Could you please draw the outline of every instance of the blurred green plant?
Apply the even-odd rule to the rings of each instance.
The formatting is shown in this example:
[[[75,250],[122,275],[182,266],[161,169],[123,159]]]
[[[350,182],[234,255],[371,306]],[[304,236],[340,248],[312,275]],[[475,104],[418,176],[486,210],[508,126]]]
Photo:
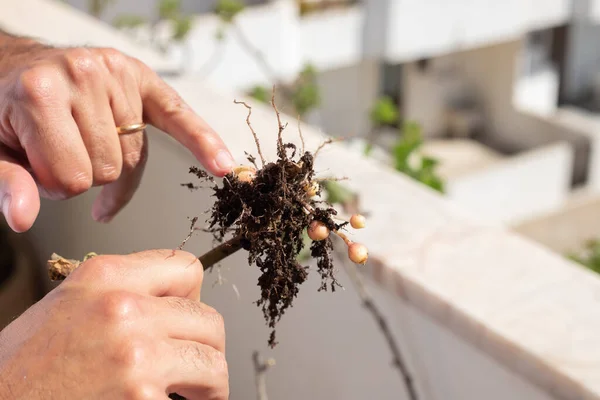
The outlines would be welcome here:
[[[296,80],[292,86],[291,95],[291,100],[297,114],[302,116],[319,106],[321,101],[320,92],[317,80],[317,69],[311,64],[306,64],[299,74]]]
[[[399,114],[398,107],[394,102],[390,96],[382,96],[375,101],[369,112],[370,119],[372,126],[372,130],[369,135],[367,142],[364,149],[364,155],[369,156],[373,149],[373,141],[378,134],[381,128],[385,126],[396,126],[399,121]]]
[[[566,257],[600,274],[600,239],[593,239],[586,242],[583,251],[579,252],[571,252],[566,254]]]
[[[174,42],[182,41],[187,37],[193,26],[193,21],[192,16],[185,14],[181,8],[181,0],[161,0],[157,6],[157,19],[148,22],[145,18],[135,14],[126,14],[118,15],[113,21],[113,25],[119,29],[128,28],[135,28],[147,24],[154,30],[160,22],[167,21],[171,22],[171,35],[169,39]],[[160,50],[164,51],[164,47],[158,46]],[[107,1],[114,1],[112,0],[104,0]]]
[[[112,25],[120,29],[125,28],[135,28],[144,25],[147,21],[142,17],[137,15],[129,14],[126,14],[115,17]]]
[[[241,12],[245,9],[245,5],[242,1],[234,0],[218,0],[214,8],[214,12],[218,15],[223,22],[228,23],[232,23],[234,18]]]
[[[250,90],[248,94],[253,98],[258,101],[264,103],[268,103],[270,100],[271,94],[270,92],[265,86],[257,85]]]
[[[387,125],[396,125],[399,120],[399,114],[398,107],[390,97],[386,96],[383,96],[377,99],[370,111],[370,118],[373,125],[378,128],[379,127]]]
[[[437,159],[417,153],[423,143],[421,128],[416,122],[405,122],[401,130],[400,136],[392,150],[393,152],[394,168],[398,171],[405,174],[418,181],[442,193],[444,192],[444,182],[437,174],[436,170],[439,163]]]
[[[91,15],[97,18],[101,18],[102,15],[106,9],[109,5],[114,4],[115,0],[89,0],[88,7],[89,11]]]
[[[319,106],[321,101],[321,97],[317,79],[317,70],[312,64],[306,64],[293,83],[288,85],[281,83],[276,84],[281,90],[284,97],[294,108],[295,113],[301,117],[305,115]],[[271,89],[261,85],[256,85],[247,94],[257,100],[264,103],[270,102],[271,96]]]

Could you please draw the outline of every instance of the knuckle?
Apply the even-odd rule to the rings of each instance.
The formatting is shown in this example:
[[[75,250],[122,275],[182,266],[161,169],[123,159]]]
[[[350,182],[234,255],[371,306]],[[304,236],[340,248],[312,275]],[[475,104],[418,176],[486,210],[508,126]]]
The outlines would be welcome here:
[[[108,323],[117,324],[130,321],[136,318],[139,313],[139,301],[134,294],[121,291],[107,293],[101,296],[98,302],[98,311]]]
[[[213,308],[209,306],[204,306],[203,313],[206,319],[217,328],[219,332],[225,332],[225,324],[223,316]]]
[[[50,102],[58,91],[59,82],[58,81],[58,75],[53,68],[45,66],[38,66],[26,70],[20,73],[17,81],[16,94],[17,99],[31,102],[35,105],[42,105]]]
[[[148,383],[138,382],[132,382],[126,386],[124,390],[123,398],[127,400],[152,400],[160,398],[160,394],[157,388],[153,385]]]
[[[165,95],[162,106],[162,112],[164,117],[168,119],[178,116],[182,112],[187,110],[188,106],[181,96],[173,90],[169,88],[164,84],[166,89],[162,91]]]
[[[74,271],[71,275],[75,279],[86,281],[104,282],[111,279],[117,266],[116,261],[112,259],[112,256],[106,255],[99,255],[85,261],[81,266]]]
[[[144,366],[151,362],[150,357],[149,340],[134,339],[128,337],[120,341],[114,346],[112,354],[112,359],[119,370],[126,372],[125,376],[129,381],[137,383],[138,381],[136,373],[144,369]]]
[[[130,172],[137,168],[146,164],[148,156],[146,151],[139,150],[128,152],[123,154],[123,170]]]
[[[113,48],[105,48],[100,50],[101,56],[106,66],[110,72],[114,74],[119,73],[124,70],[128,62],[128,57],[121,52]]]
[[[107,184],[113,182],[118,179],[121,173],[119,166],[112,164],[106,164],[94,169],[94,183],[101,185]]]
[[[73,197],[83,193],[90,189],[93,183],[93,178],[91,174],[85,171],[80,171],[68,176],[65,175],[57,177],[60,181],[60,185],[66,197]]]
[[[81,48],[68,51],[64,56],[67,68],[70,75],[74,82],[79,83],[85,82],[96,76],[100,71],[94,57],[89,49]]]

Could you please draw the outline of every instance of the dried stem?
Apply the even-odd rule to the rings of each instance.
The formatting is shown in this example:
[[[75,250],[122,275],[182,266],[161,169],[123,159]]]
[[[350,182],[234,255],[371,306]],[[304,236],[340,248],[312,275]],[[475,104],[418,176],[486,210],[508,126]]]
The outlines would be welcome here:
[[[233,100],[235,104],[241,104],[245,106],[248,110],[248,114],[246,120],[247,124],[249,127],[253,135],[262,165],[264,167],[266,163],[264,156],[263,156],[258,137],[256,133],[251,124],[250,120],[252,109],[248,104],[242,101]]]
[[[278,126],[278,132],[277,145],[279,156],[283,158],[285,157],[285,149],[283,144],[282,135],[283,130],[288,126],[281,123],[280,113],[276,105],[275,100],[275,84],[272,90],[272,94],[271,103],[274,110],[276,114]]]
[[[336,177],[327,177],[325,178],[317,178],[313,179],[314,181],[319,182],[333,182],[346,181],[350,179],[347,177],[342,177],[338,178]]]
[[[329,138],[327,139],[318,147],[313,156],[313,157],[316,161],[317,156],[322,149],[326,146],[332,143],[337,142],[344,140],[345,139],[341,138],[337,137],[339,138]]]
[[[202,264],[204,270],[207,270],[227,257],[242,249],[242,236],[236,236],[229,240],[212,249],[198,258]],[[96,255],[95,253],[88,253],[83,261],[67,259],[56,254],[52,254],[51,258],[47,262],[49,276],[52,281],[60,281],[65,279],[86,260]]]
[[[375,320],[379,328],[387,343],[393,358],[392,362],[394,366],[398,371],[402,379],[405,384],[406,390],[410,400],[418,400],[419,398],[414,385],[414,381],[405,361],[397,341],[390,329],[389,324],[382,312],[379,309],[368,292],[363,280],[354,264],[346,261],[344,254],[339,254],[341,260],[352,282],[363,305]]]
[[[257,394],[257,400],[268,400],[268,397],[266,383],[266,374],[269,368],[275,365],[275,360],[271,358],[263,361],[261,356],[259,352],[255,351],[253,354],[253,361],[255,374],[255,378]]]
[[[305,150],[305,142],[301,128],[301,125],[300,116],[298,113],[297,119],[299,136],[300,138],[302,147],[301,148],[301,153],[299,154],[304,154]]]

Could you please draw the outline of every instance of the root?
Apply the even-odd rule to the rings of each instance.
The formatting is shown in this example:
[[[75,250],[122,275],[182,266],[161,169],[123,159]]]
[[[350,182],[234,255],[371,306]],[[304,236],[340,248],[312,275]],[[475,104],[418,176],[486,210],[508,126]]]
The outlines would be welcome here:
[[[242,101],[233,100],[235,104],[241,104],[245,106],[248,110],[248,114],[246,120],[247,124],[249,127],[251,131],[254,138],[258,153],[262,163],[263,168],[264,167],[266,163],[264,156],[263,156],[258,137],[256,133],[251,124],[250,119],[252,111],[252,108],[246,103]]]

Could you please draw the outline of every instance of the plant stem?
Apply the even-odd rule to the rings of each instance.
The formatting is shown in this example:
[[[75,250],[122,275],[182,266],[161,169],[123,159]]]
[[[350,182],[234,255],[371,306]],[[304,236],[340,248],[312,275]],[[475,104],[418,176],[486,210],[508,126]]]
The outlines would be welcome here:
[[[206,270],[210,268],[227,257],[233,254],[242,248],[242,236],[236,236],[229,240],[212,249],[206,253],[198,257],[203,266],[204,270]]]
[[[255,379],[257,394],[257,400],[268,400],[268,397],[266,383],[266,373],[270,367],[271,367],[275,364],[275,360],[271,359],[263,360],[259,352],[255,351],[253,354],[253,360],[255,375]]]
[[[236,236],[229,240],[212,249],[206,253],[198,257],[203,266],[203,269],[206,270],[210,268],[227,257],[242,249],[242,236]],[[69,274],[82,264],[83,261],[68,259],[65,258],[56,254],[52,254],[51,258],[47,262],[49,276],[52,281],[61,281],[67,278]],[[84,260],[96,255],[95,253],[89,253]]]

